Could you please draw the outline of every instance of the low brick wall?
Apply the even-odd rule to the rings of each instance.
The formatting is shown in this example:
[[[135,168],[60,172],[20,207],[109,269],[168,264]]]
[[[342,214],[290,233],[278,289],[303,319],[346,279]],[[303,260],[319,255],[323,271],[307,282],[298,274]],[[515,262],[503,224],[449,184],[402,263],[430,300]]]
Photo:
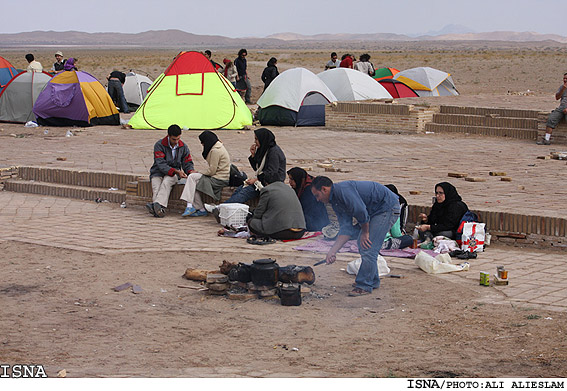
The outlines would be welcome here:
[[[331,129],[350,130],[364,132],[401,132],[416,133],[425,131],[425,124],[432,121],[434,114],[438,112],[439,107],[428,107],[409,105],[403,105],[379,102],[337,102],[326,106],[325,113],[325,127]]]
[[[491,211],[473,210],[486,225],[487,230],[492,236],[492,241],[497,242],[521,246],[551,248],[551,247],[562,248],[567,248],[567,219],[563,218],[540,216],[535,216]],[[420,213],[424,213],[429,214],[431,207],[420,206],[416,205],[410,205],[408,212],[407,227],[413,229]]]
[[[152,193],[151,183],[147,177],[140,177],[137,181],[129,182],[126,188],[126,202],[128,206],[145,206],[148,202],[152,202],[153,191]],[[180,212],[184,211],[186,207],[186,201],[180,200],[180,197],[183,191],[184,185],[180,184],[176,184],[173,188],[170,194],[169,201],[167,209]],[[233,193],[236,188],[234,187],[225,187],[222,191],[221,196],[221,200],[217,201],[206,195],[201,196],[204,203],[213,204],[217,204],[226,201]],[[257,199],[254,199],[247,202],[249,206],[253,207],[257,205]]]
[[[102,188],[115,188],[125,190],[128,182],[136,180],[137,176],[133,174],[126,174],[85,170],[75,170],[59,168],[24,166],[17,167],[18,178],[25,180],[33,180],[43,182],[80,186]]]
[[[556,144],[560,144],[564,145],[567,144],[567,122],[563,119],[553,131],[551,139],[552,143]],[[544,138],[545,132],[547,119],[550,113],[551,112],[539,112],[538,139]]]

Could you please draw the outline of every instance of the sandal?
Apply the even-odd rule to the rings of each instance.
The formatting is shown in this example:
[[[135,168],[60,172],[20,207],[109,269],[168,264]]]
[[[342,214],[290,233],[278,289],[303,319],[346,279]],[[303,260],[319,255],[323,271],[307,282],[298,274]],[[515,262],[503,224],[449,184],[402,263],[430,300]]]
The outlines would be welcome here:
[[[364,290],[360,288],[354,288],[348,295],[348,296],[353,297],[355,297],[367,295],[371,294],[371,292]]]
[[[262,238],[258,238],[254,236],[252,236],[247,239],[247,243],[251,244],[260,245],[272,244],[276,242],[276,240],[268,237]]]

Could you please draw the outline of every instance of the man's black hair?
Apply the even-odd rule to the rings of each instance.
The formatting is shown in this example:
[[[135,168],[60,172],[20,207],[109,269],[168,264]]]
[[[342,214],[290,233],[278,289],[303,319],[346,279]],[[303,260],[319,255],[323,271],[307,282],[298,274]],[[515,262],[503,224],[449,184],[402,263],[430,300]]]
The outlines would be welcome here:
[[[331,54],[331,58],[337,56],[337,53],[336,52],[332,52]]]
[[[174,124],[168,127],[168,136],[172,136],[175,137],[181,135],[182,131],[180,127],[178,125]]]
[[[238,53],[238,57],[239,57],[243,56],[241,55],[245,53],[247,54],[247,50],[243,48],[241,49],[240,49]]]
[[[206,50],[203,52],[209,56],[209,57],[212,56],[212,52],[210,50]]]
[[[26,54],[25,57],[28,62],[31,62],[35,60],[33,59],[35,59],[33,54],[29,53],[30,54]]]
[[[311,186],[317,190],[320,191],[323,186],[328,187],[332,187],[333,183],[331,179],[325,176],[318,176],[312,180]]]

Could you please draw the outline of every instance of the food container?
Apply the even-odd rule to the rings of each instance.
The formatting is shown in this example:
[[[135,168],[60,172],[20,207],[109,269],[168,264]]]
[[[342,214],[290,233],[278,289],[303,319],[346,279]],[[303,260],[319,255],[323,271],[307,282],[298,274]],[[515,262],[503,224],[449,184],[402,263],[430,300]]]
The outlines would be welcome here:
[[[279,266],[274,259],[269,258],[267,259],[262,259],[254,260],[250,268],[250,275],[252,283],[256,286],[260,287],[264,286],[268,287],[272,287],[276,285],[278,281],[278,274]]]
[[[480,271],[480,285],[486,286],[490,286],[490,282],[489,273]]]

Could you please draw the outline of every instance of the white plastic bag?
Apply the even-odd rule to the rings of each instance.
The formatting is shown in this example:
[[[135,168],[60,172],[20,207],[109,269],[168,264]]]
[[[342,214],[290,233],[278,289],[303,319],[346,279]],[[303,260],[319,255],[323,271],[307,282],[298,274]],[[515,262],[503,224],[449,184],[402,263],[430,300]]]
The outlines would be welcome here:
[[[461,250],[469,252],[483,252],[484,245],[485,239],[485,224],[476,222],[468,222],[463,225],[462,241]]]
[[[434,258],[425,252],[421,251],[416,255],[415,260],[416,265],[421,269],[428,273],[432,274],[436,274],[447,273],[457,271],[465,271],[469,270],[469,263],[465,262],[461,264],[456,265],[451,263],[451,257],[447,254],[440,254]]]
[[[390,269],[387,264],[386,260],[379,254],[377,260],[378,270],[379,276],[384,276],[390,274]],[[357,258],[356,260],[352,261],[347,264],[347,268],[346,270],[348,274],[357,275],[362,261],[361,258]]]
[[[32,121],[29,121],[25,123],[24,127],[37,127],[39,126],[36,122]]]

